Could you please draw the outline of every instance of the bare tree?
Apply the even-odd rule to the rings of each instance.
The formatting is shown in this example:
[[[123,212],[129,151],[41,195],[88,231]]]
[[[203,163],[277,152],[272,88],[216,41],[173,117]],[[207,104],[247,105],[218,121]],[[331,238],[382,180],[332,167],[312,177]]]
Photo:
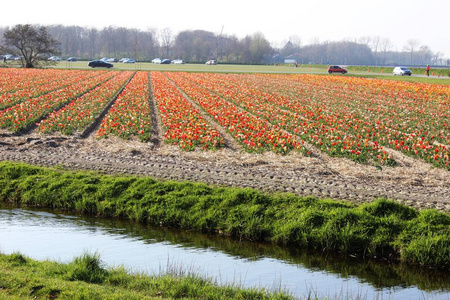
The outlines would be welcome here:
[[[432,56],[431,61],[432,65],[436,65],[441,63],[440,62],[442,59],[444,55],[443,53],[439,52],[436,53]]]
[[[422,45],[417,52],[418,55],[416,55],[416,63],[421,64],[430,64],[433,54],[429,47],[426,45]]]
[[[383,64],[387,63],[386,62],[386,60],[387,52],[390,51],[393,46],[393,45],[390,39],[388,38],[382,38],[381,43],[381,49],[383,53]]]
[[[373,37],[367,36],[363,36],[358,39],[358,43],[361,44],[368,46],[371,44],[372,38]]]
[[[88,47],[89,52],[88,54],[90,58],[94,58],[97,54],[97,42],[99,34],[98,30],[95,28],[91,28],[87,30]]]
[[[164,50],[164,53],[166,57],[169,57],[170,56],[170,52],[174,42],[174,36],[171,29],[169,28],[165,28],[161,30],[161,45]]]
[[[295,48],[299,50],[301,49],[302,41],[300,37],[296,35],[293,35],[289,37],[289,41],[292,43]]]
[[[29,24],[22,25],[20,24],[4,32],[4,38],[5,50],[22,57],[22,64],[27,68],[32,68],[41,64],[44,62],[48,63],[47,59],[49,55],[59,54],[58,45],[59,47],[59,42],[48,33],[46,27],[35,27]]]
[[[374,36],[371,41],[372,49],[372,50],[374,53],[375,60],[375,64],[378,65],[378,51],[381,41],[381,37],[379,36]]]
[[[413,64],[413,57],[415,49],[417,48],[420,43],[418,40],[414,39],[409,39],[404,47],[404,50],[409,52],[410,54],[410,64]]]

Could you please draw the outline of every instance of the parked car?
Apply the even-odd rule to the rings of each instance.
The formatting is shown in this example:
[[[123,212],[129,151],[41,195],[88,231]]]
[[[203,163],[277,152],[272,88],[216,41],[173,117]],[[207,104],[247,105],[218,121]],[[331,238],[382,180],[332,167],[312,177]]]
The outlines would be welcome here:
[[[161,64],[170,64],[171,62],[171,60],[169,59],[163,59],[161,62]]]
[[[217,61],[215,60],[209,60],[204,64],[209,65],[217,65]]]
[[[71,62],[77,61],[79,60],[75,57],[70,57],[66,60],[69,61],[73,61]]]
[[[111,58],[107,59],[107,62],[118,62],[119,60],[115,58]]]
[[[89,66],[93,68],[98,67],[104,67],[109,68],[113,67],[113,64],[110,63],[105,61],[99,60],[93,60],[88,63],[88,67]]]
[[[161,58],[155,58],[150,62],[157,64],[161,64],[162,61]]]
[[[128,60],[124,60],[123,63],[135,63],[135,60],[133,59],[126,59]]]
[[[4,56],[6,59],[7,60],[15,60],[16,56],[9,54],[8,54]]]
[[[61,61],[61,58],[57,56],[52,56],[47,59],[50,61]]]
[[[117,62],[121,62],[122,63],[126,60],[131,59],[129,58],[122,58]]]
[[[106,62],[107,62],[109,58],[105,57],[104,57],[99,60]]]
[[[393,74],[394,76],[399,75],[403,76],[406,75],[411,76],[412,74],[411,70],[407,69],[409,68],[403,67],[395,67],[393,70]]]
[[[348,72],[347,69],[343,68],[339,66],[333,65],[335,66],[329,66],[328,69],[328,73],[330,74],[335,73],[339,73],[346,74]]]
[[[180,59],[176,59],[172,61],[172,64],[184,64],[186,63],[182,60]]]

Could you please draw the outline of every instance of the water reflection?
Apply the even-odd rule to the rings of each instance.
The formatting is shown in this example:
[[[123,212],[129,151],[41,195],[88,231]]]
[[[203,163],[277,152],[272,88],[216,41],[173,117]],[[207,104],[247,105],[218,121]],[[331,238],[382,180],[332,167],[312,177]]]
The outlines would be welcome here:
[[[368,299],[382,298],[433,299],[450,299],[450,274],[437,271],[403,265],[392,265],[385,262],[363,261],[347,257],[314,253],[303,249],[287,248],[271,245],[237,241],[221,236],[200,234],[187,231],[159,228],[118,220],[70,216],[58,213],[17,209],[1,209],[0,214],[0,252],[7,253],[18,251],[37,259],[54,259],[67,262],[84,251],[99,252],[102,258],[109,266],[124,265],[132,271],[141,271],[153,274],[172,269],[178,270],[182,269],[217,279],[219,283],[239,283],[244,285],[274,288],[283,287],[300,297],[312,292],[321,296],[339,296],[346,295],[361,296]]]

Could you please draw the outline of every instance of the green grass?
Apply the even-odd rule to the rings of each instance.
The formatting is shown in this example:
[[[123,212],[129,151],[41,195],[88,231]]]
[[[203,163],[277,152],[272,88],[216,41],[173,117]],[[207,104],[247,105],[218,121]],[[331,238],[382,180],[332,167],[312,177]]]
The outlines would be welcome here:
[[[450,215],[432,210],[419,211],[391,201],[381,199],[359,206],[347,202],[296,196],[292,194],[268,194],[249,189],[214,187],[199,183],[179,182],[161,182],[147,177],[111,176],[90,172],[75,172],[16,163],[2,162],[0,166],[0,201],[5,203],[62,210],[79,213],[131,220],[144,223],[194,230],[198,232],[223,234],[241,240],[264,242],[315,249],[328,252],[337,252],[365,257],[382,257],[390,260],[450,270]]]
[[[131,70],[154,71],[175,71],[198,72],[240,73],[270,73],[293,74],[320,74],[329,76],[327,72],[327,65],[300,65],[296,68],[289,64],[277,65],[239,65],[225,64],[211,65],[200,64],[168,65],[154,64],[147,62],[138,63],[133,64],[113,63],[115,67],[111,70]],[[449,69],[438,70],[441,74],[441,78],[431,76],[429,77],[392,76],[392,71],[393,67],[369,67],[370,72],[366,72],[368,67],[356,67],[350,66],[348,75],[332,74],[335,76],[351,76],[372,78],[412,82],[436,84],[446,85],[450,85],[450,77],[448,77]],[[68,62],[64,61],[59,61],[55,67],[65,69],[69,68],[76,69],[86,69],[93,70],[87,66],[87,61]],[[16,63],[11,61],[7,66],[21,67]],[[421,69],[413,70],[413,73],[422,75],[423,73]],[[382,69],[384,74],[380,73]],[[103,68],[95,68],[98,69],[105,69]]]
[[[114,69],[119,70],[132,70],[155,71],[175,71],[198,72],[244,73],[270,73],[293,74],[321,74],[329,76],[327,72],[327,66],[323,65],[300,65],[296,68],[289,64],[279,65],[236,65],[220,64],[211,66],[202,64],[167,65],[155,64],[144,62],[145,63],[128,64],[118,63],[114,63]],[[450,85],[450,79],[447,74],[440,78],[431,76],[427,77],[392,76],[392,68],[370,67],[371,72],[367,73],[367,67],[349,67],[349,75],[332,74],[336,76],[351,76],[372,78],[411,82]],[[87,69],[92,69],[87,66],[87,61],[80,61],[69,64],[63,61],[58,63],[56,67],[62,68]],[[441,71],[443,74],[450,71],[446,69]],[[422,74],[422,72],[416,70],[415,74]],[[380,74],[382,69],[385,74]]]
[[[138,62],[134,64],[113,63],[116,70],[131,70],[158,71],[179,71],[212,72],[248,73],[263,73],[267,72],[282,73],[304,73],[310,71],[317,71],[325,73],[326,69],[324,68],[319,69],[304,67],[295,68],[290,65],[243,65],[221,64],[216,65],[194,64],[173,65],[171,64],[156,64],[145,62],[142,63]],[[90,69],[87,65],[88,61],[81,61],[69,63],[62,61],[55,66],[59,68]]]
[[[48,261],[37,262],[16,252],[10,255],[0,254],[0,299],[126,299],[292,299],[293,297],[283,292],[270,292],[264,289],[244,288],[236,285],[220,286],[212,279],[205,279],[195,274],[188,273],[178,269],[154,276],[149,276],[142,274],[131,274],[122,267],[111,269],[105,268],[98,254],[84,254],[67,264]]]

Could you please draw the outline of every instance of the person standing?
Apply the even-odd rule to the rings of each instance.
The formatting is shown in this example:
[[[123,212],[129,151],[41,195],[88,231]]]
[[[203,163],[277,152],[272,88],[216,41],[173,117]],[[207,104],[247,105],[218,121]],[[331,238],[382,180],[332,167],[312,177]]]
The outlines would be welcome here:
[[[430,70],[430,66],[428,65],[427,64],[426,71],[427,76],[429,76]]]

